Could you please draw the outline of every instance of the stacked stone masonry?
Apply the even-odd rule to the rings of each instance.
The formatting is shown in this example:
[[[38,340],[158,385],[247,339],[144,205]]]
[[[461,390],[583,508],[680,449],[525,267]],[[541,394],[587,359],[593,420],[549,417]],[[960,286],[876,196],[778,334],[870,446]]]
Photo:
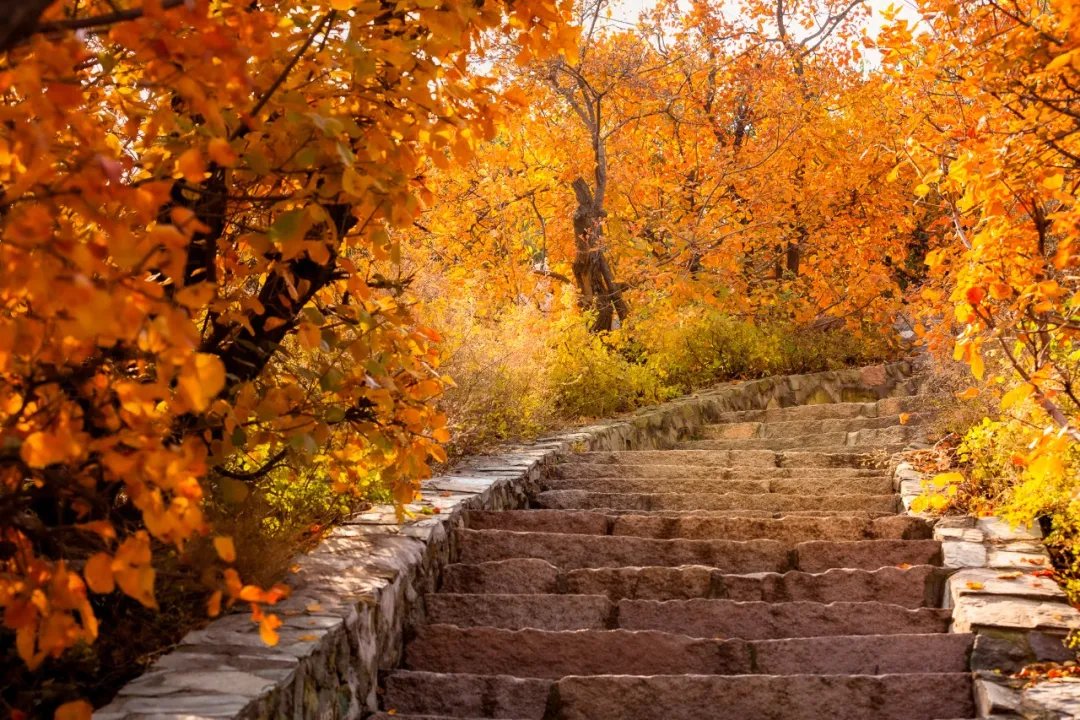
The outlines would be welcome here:
[[[1038,688],[1022,693],[996,680],[987,663],[1024,661],[1061,652],[1058,637],[1077,621],[1049,581],[990,577],[1004,567],[1030,571],[1044,554],[1037,534],[982,520],[933,521],[904,512],[920,479],[909,465],[896,466],[897,452],[919,444],[921,402],[908,362],[892,365],[732,384],[632,415],[472,460],[448,475],[428,480],[410,521],[400,524],[392,508],[375,508],[336,530],[313,552],[300,559],[292,596],[278,609],[284,620],[279,645],[266,648],[246,615],[228,615],[191,634],[94,716],[99,720],[177,720],[181,718],[363,718],[378,720],[634,720],[655,719],[900,720],[962,718],[1008,713],[1056,719],[1070,699]],[[1020,618],[998,608],[997,601],[1019,603]]]

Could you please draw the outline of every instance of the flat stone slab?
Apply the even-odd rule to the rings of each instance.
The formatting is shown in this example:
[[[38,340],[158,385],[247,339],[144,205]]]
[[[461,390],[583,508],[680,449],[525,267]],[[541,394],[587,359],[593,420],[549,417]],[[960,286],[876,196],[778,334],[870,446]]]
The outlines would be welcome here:
[[[953,616],[953,631],[958,632],[970,632],[981,627],[1049,631],[1065,634],[1072,630],[1080,629],[1080,612],[1065,603],[986,595],[969,594],[954,599]]]
[[[662,540],[647,538],[544,533],[528,533],[497,530],[459,530],[460,561],[474,563],[523,557],[544,559],[558,567],[566,569],[589,567],[706,565],[729,572],[785,571],[788,565],[788,551],[781,543],[771,540],[736,541],[714,540]]]
[[[551,632],[527,629],[514,631],[480,627],[468,628],[432,625],[422,629],[406,650],[405,667],[412,670],[444,674],[501,675],[555,679],[569,675],[730,675],[763,674],[775,675],[949,672],[964,671],[972,637],[955,634],[917,634],[890,636],[886,641],[865,637],[804,638],[756,641],[736,639],[698,638],[656,631],[609,630],[605,631]]]
[[[838,602],[826,604],[805,601],[793,602],[744,602],[710,599],[698,599],[661,601],[624,599],[618,603],[618,627],[634,630],[659,630],[693,637],[736,638],[752,640],[829,636],[946,633],[951,618],[948,610],[926,608],[912,609],[880,602]]]
[[[704,708],[710,720],[865,720],[931,720],[944,716],[971,717],[974,711],[970,677],[965,673],[950,674],[861,676],[753,676],[731,677],[679,676],[629,677],[625,676],[569,677],[557,682],[553,699],[555,710],[544,717],[548,720],[656,720],[656,708],[662,708],[664,720],[702,720]]]
[[[1061,602],[1067,602],[1063,590],[1050,578],[1039,577],[1032,574],[991,568],[969,568],[958,571],[950,577],[947,584],[946,607],[953,607],[961,596],[976,595],[1004,596]]]

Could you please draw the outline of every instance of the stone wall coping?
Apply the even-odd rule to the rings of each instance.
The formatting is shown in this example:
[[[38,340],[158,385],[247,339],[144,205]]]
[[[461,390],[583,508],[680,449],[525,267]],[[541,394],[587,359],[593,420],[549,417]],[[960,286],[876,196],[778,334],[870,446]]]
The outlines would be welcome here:
[[[97,720],[167,720],[301,718],[332,720],[359,718],[377,709],[378,674],[399,664],[406,627],[423,616],[422,595],[435,587],[456,546],[455,531],[463,526],[465,511],[523,508],[530,492],[538,488],[542,469],[567,453],[579,451],[666,448],[724,412],[779,407],[810,402],[872,401],[893,395],[915,393],[911,362],[903,361],[879,366],[729,383],[617,418],[544,436],[531,443],[510,444],[491,454],[468,458],[445,474],[423,481],[419,501],[405,507],[410,516],[402,523],[392,506],[379,505],[360,513],[329,532],[317,547],[297,559],[295,570],[286,580],[293,593],[273,609],[283,621],[277,646],[265,646],[247,613],[232,612],[186,634],[176,647],[157,659],[145,673],[121,688],[115,699],[92,715]]]
[[[1014,526],[999,517],[944,516],[940,518],[911,511],[912,501],[925,491],[927,478],[905,459],[895,467],[894,480],[907,513],[934,521],[934,538],[941,542],[945,567],[952,571],[946,582],[942,606],[952,609],[951,632],[972,633],[976,635],[970,665],[975,674],[975,696],[979,718],[1062,720],[1080,717],[1080,680],[1048,681],[1025,688],[1025,682],[1007,677],[1031,662],[1073,660],[1076,656],[1062,645],[1062,641],[1072,630],[1080,630],[1080,612],[1069,604],[1064,593],[1054,580],[1043,575],[1053,567],[1039,526]]]

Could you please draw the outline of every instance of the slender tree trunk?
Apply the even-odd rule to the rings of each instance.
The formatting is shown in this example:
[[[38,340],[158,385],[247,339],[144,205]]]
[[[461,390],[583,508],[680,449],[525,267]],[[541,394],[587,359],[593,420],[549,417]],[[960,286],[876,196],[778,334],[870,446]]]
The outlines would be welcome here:
[[[574,277],[580,294],[580,304],[585,309],[597,311],[597,318],[592,328],[594,332],[612,330],[616,315],[621,322],[628,317],[629,311],[603,250],[603,219],[606,214],[598,205],[585,180],[577,177],[572,184],[578,203],[573,220],[575,235],[575,257],[572,265]]]

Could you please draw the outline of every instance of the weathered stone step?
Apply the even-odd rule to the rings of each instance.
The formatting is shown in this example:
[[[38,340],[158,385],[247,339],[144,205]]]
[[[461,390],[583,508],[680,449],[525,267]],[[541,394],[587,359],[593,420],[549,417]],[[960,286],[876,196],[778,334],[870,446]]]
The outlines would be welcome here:
[[[666,516],[625,514],[611,515],[588,511],[550,510],[516,510],[497,512],[471,512],[466,514],[465,523],[471,529],[488,529],[575,534],[625,535],[669,539],[727,539],[731,540],[774,539],[790,544],[814,540],[850,541],[868,539],[930,539],[933,529],[924,519],[907,516],[887,516],[873,519],[856,517],[836,517],[832,518],[793,516],[777,518],[695,515],[676,515]]]
[[[543,479],[542,486],[548,490],[583,489],[594,492],[617,493],[646,493],[665,492],[688,493],[722,493],[729,492],[744,493],[821,494],[889,494],[894,491],[892,479],[885,477],[825,478],[803,479],[790,478],[741,480],[737,479],[669,478],[663,479],[632,477],[628,478],[587,478]]]
[[[592,567],[705,565],[733,573],[738,573],[787,570],[790,554],[783,544],[772,540],[737,541],[717,540],[665,540],[646,538],[547,533],[517,532],[497,530],[460,530],[459,535],[459,562],[475,563],[516,558],[542,558],[563,569]]]
[[[725,510],[762,510],[772,512],[816,510],[860,510],[886,512],[895,512],[898,506],[898,497],[892,494],[878,495],[857,494],[815,495],[767,493],[607,493],[584,490],[555,490],[540,492],[533,501],[537,507],[549,509],[603,509],[652,511]]]
[[[972,681],[968,673],[919,675],[783,676],[617,676],[567,677],[557,682],[552,703],[556,710],[546,716],[545,720],[679,720],[796,720],[928,720],[946,715],[973,715]]]
[[[384,709],[396,714],[445,715],[456,718],[496,718],[504,720],[542,720],[553,685],[551,680],[536,678],[516,678],[505,675],[480,675],[446,674],[418,671],[395,671],[388,675],[385,681],[382,703]]]
[[[710,675],[638,676],[626,675],[570,676],[555,680],[494,675],[447,674],[418,671],[396,671],[387,677],[383,705],[401,714],[448,714],[456,718],[487,718],[535,720],[693,720],[843,720],[931,720],[940,716],[974,716],[971,676],[967,672],[881,675]]]
[[[880,417],[863,417],[821,420],[801,420],[770,422],[743,422],[707,425],[701,428],[702,439],[728,439],[773,438],[814,435],[836,432],[850,432],[860,430],[886,428],[901,425],[898,414]],[[924,416],[918,413],[910,413],[907,425],[917,424]]]
[[[546,476],[552,479],[595,478],[676,478],[680,479],[701,478],[716,480],[726,479],[747,480],[790,478],[805,479],[858,478],[865,477],[884,478],[889,476],[886,468],[824,467],[795,468],[781,467],[767,467],[739,468],[716,465],[687,463],[679,464],[604,462],[577,461],[573,458],[547,469]]]
[[[707,566],[583,568],[564,571],[540,558],[518,558],[473,564],[454,564],[447,567],[441,590],[451,593],[544,594],[563,592],[587,595],[605,595],[613,600],[628,599],[661,600],[704,598],[767,602],[810,601],[825,603],[848,601],[855,602],[879,600],[911,608],[940,606],[947,572],[941,568],[920,564],[909,568],[884,567],[873,570],[834,568],[821,573],[805,572],[730,574]]]
[[[801,543],[795,547],[795,567],[800,570],[815,573],[838,567],[861,569],[875,569],[886,566],[923,565],[941,566],[942,562],[941,543],[935,540],[924,539],[920,540],[897,540],[833,541],[813,541]]]
[[[785,602],[738,601],[704,598],[685,600],[621,600],[613,604],[606,595],[550,595],[455,594],[443,592],[425,596],[427,622],[462,627],[486,627],[507,629],[578,630],[626,629],[659,631],[700,638],[734,638],[752,640],[812,637],[946,633],[951,616],[951,611],[933,608],[912,609],[881,602],[841,602],[826,604],[807,601]]]
[[[465,627],[480,626],[509,629],[529,628],[560,631],[597,630],[616,627],[615,606],[606,595],[538,594],[517,595],[487,594],[456,594],[441,592],[425,595],[426,621],[433,624],[444,624]]]
[[[941,565],[941,545],[936,540],[870,540],[850,542],[816,541],[797,543],[792,550],[777,540],[759,539],[745,541],[711,540],[657,539],[640,537],[489,530],[459,530],[459,562],[476,563],[515,558],[541,558],[563,569],[598,567],[629,567],[700,565],[716,568],[732,574],[758,572],[784,572],[791,568],[809,572],[822,572],[835,567],[874,569],[887,566]]]
[[[745,602],[711,599],[668,600],[624,600],[618,603],[618,628],[632,630],[653,630],[706,638],[735,638],[753,640],[834,636],[876,636],[933,633],[947,633],[951,611],[934,608],[907,608],[882,602],[839,602],[827,604],[806,601],[786,602]]]
[[[638,450],[589,452],[576,454],[574,457],[584,462],[622,465],[659,464],[663,465],[688,464],[737,469],[741,467],[752,468],[853,468],[882,469],[887,467],[887,461],[880,452],[829,452],[807,451],[733,450],[672,449],[668,450]]]
[[[849,432],[840,431],[776,437],[726,438],[706,438],[680,443],[679,448],[726,450],[751,449],[769,449],[776,450],[836,448],[841,451],[869,446],[873,446],[878,449],[890,449],[920,442],[925,438],[925,432],[921,427],[906,425],[896,425],[886,428],[858,430]]]
[[[424,628],[407,648],[403,667],[412,670],[452,674],[501,675],[555,679],[570,675],[666,675],[677,674],[722,675],[850,674],[964,672],[973,636],[957,634],[902,634],[887,636],[845,636],[829,638],[802,638],[779,640],[753,640],[693,637],[650,630],[611,630],[567,632],[431,625]]]
[[[903,412],[914,413],[922,410],[926,407],[927,396],[908,395],[888,398],[875,402],[859,402],[800,405],[764,410],[735,411],[722,414],[716,418],[715,423],[724,424],[747,422],[762,422],[773,423],[797,421],[813,421],[841,419],[891,417],[895,419]]]

